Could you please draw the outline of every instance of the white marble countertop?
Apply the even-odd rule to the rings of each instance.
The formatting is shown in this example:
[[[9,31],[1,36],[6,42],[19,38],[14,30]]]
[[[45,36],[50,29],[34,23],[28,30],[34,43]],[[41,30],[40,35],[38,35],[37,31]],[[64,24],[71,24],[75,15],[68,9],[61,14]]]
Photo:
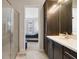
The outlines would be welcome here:
[[[68,38],[68,39],[62,36],[48,36],[46,37],[62,45],[63,46],[64,46],[76,52],[77,52],[77,39],[75,38]]]

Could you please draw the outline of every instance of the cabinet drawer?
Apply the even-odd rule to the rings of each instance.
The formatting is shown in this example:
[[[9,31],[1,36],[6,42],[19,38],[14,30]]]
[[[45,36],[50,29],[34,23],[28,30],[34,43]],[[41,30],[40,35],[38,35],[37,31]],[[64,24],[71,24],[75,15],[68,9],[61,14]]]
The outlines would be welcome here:
[[[69,49],[64,47],[64,59],[77,59],[77,53]]]

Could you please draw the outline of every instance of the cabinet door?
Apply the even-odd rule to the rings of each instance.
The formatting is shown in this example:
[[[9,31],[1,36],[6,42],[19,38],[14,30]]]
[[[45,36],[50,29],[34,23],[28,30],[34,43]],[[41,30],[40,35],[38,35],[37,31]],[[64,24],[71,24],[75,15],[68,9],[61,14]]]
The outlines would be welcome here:
[[[44,49],[46,54],[48,54],[48,40],[45,36],[44,43]]]
[[[62,53],[62,46],[57,43],[54,43],[54,59],[62,59],[63,55],[62,57],[63,54]]]
[[[49,39],[48,44],[48,55],[49,59],[53,59],[53,54],[54,56],[53,52],[54,53],[53,41]]]

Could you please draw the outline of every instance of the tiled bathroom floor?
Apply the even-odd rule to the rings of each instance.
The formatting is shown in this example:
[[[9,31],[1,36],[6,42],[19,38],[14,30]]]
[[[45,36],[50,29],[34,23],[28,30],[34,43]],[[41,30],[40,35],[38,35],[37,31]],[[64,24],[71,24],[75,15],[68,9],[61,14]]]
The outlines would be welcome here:
[[[48,59],[47,55],[43,52],[45,51],[40,51],[39,48],[39,46],[37,42],[29,42],[27,43],[28,47],[27,45],[27,50],[23,53],[26,53],[22,56],[21,56],[18,54],[16,58],[17,59]]]

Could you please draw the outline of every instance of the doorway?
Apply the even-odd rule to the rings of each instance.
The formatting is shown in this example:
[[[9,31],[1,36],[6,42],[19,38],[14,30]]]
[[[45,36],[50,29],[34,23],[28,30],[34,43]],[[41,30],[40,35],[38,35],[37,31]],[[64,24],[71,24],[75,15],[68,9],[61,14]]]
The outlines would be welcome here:
[[[36,7],[26,7],[25,9],[25,13],[24,26],[24,35],[25,45],[25,49],[35,49],[39,48],[39,42],[38,44],[39,40],[38,38],[39,34],[39,31],[38,26],[39,28],[38,23],[38,18],[39,20],[38,16],[39,18],[38,14],[38,10],[40,10]]]

